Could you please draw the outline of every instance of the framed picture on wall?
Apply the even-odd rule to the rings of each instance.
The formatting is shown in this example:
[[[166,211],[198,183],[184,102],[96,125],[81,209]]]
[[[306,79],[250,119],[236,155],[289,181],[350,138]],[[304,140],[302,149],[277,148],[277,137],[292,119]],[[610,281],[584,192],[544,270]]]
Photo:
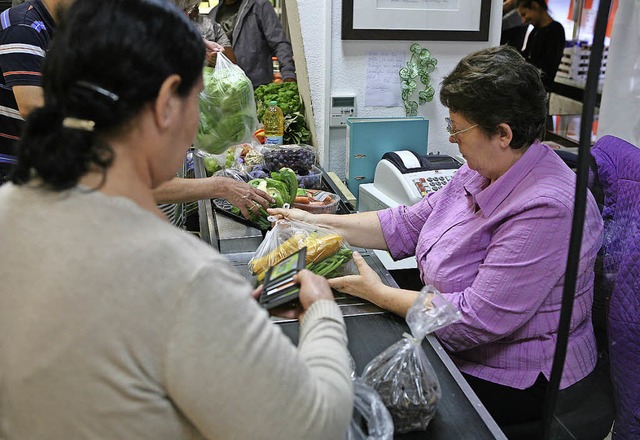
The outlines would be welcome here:
[[[491,0],[342,0],[342,40],[387,40],[440,41],[488,41],[491,4]]]

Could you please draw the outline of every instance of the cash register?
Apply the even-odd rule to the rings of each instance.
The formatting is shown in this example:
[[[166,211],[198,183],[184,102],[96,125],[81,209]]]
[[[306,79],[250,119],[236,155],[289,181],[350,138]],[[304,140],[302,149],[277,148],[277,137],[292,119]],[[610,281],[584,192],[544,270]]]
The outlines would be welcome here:
[[[377,210],[399,205],[414,205],[430,192],[436,191],[441,188],[450,180],[461,165],[456,159],[447,155],[421,155],[409,150],[386,152],[376,167],[373,183],[361,184],[359,188],[358,211],[365,211]]]
[[[421,155],[409,150],[386,152],[376,166],[373,182],[359,185],[358,211],[375,211],[400,205],[412,205],[416,203],[429,193],[440,189],[450,180],[461,165],[459,161],[448,155]],[[410,257],[395,261],[391,257],[387,251],[373,250],[385,268],[393,274],[398,270],[415,269],[417,265],[415,257]]]

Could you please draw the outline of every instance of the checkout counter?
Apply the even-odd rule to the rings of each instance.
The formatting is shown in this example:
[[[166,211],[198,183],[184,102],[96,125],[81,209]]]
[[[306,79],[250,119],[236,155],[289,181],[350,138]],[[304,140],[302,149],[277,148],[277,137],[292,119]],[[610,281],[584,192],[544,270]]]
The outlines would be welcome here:
[[[431,422],[426,431],[395,435],[397,439],[461,440],[506,439],[503,433],[480,402],[436,338],[430,334],[423,343],[423,347],[440,381],[442,395],[435,418]],[[368,362],[385,349],[400,339],[403,333],[410,330],[403,319],[383,310],[371,303],[345,294],[335,293],[336,300],[345,318],[349,342],[348,347],[356,363],[356,372],[360,375]],[[263,238],[261,231],[226,216],[217,210],[212,200],[200,200],[198,213],[201,238],[226,256],[241,274],[253,283],[254,281],[247,264]],[[398,286],[393,278],[372,250],[355,248],[388,286]],[[353,208],[323,171],[323,187],[342,198],[338,212],[343,214],[353,212]],[[296,320],[273,318],[280,326],[282,330],[294,343],[298,343],[298,324]],[[205,177],[203,160],[195,156],[194,169],[196,177]]]

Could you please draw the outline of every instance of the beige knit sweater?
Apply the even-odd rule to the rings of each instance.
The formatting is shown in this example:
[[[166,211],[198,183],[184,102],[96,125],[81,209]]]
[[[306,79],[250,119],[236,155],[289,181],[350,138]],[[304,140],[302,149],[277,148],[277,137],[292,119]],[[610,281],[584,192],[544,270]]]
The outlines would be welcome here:
[[[335,302],[319,301],[308,310],[300,329],[300,343],[297,349],[250,296],[251,287],[224,258],[196,238],[169,225],[127,199],[76,189],[60,194],[6,184],[0,190],[0,438],[37,440],[98,439],[343,439],[353,409],[344,320]]]

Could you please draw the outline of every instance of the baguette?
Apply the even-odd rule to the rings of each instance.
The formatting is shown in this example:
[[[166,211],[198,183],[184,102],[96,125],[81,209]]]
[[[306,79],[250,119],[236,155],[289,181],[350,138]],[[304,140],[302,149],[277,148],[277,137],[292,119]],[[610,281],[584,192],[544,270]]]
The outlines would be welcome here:
[[[275,249],[264,256],[252,261],[251,266],[253,273],[257,275],[259,281],[262,279],[266,273],[267,269],[274,264],[291,255],[303,247],[307,246],[306,260],[306,264],[321,261],[338,252],[343,244],[342,236],[335,234],[330,234],[319,237],[316,233],[304,237],[302,234],[297,234],[287,240]]]

